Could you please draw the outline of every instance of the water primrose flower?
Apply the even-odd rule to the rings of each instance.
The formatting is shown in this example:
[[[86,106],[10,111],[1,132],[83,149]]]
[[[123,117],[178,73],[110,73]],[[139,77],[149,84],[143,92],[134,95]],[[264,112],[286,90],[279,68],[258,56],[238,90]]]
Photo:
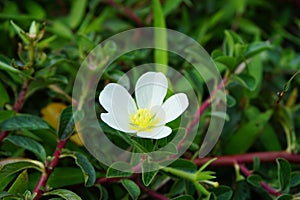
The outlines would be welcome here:
[[[147,72],[140,77],[137,82],[135,88],[135,92],[136,102],[125,88],[119,84],[113,83],[108,84],[99,95],[99,102],[108,113],[101,113],[101,119],[108,125],[117,130],[131,134],[136,134],[137,137],[145,138],[160,139],[168,136],[172,132],[171,128],[164,125],[167,123],[174,120],[184,112],[188,106],[188,99],[185,93],[178,93],[173,95],[164,102],[163,101],[166,95],[168,87],[168,82],[166,76],[159,72]]]

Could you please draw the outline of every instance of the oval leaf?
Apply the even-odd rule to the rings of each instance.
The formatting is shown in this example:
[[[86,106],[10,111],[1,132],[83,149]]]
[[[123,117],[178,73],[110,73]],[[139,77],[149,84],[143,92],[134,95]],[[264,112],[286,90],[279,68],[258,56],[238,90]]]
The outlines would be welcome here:
[[[71,105],[63,110],[60,116],[59,122],[59,126],[58,135],[60,139],[61,140],[65,140],[69,138],[74,132],[75,128],[75,118],[80,117],[81,114],[82,116],[82,112],[78,111],[75,111],[73,114],[72,107]]]
[[[43,163],[40,162],[35,160],[27,159],[16,159],[10,158],[12,159],[7,159],[0,161],[0,177],[3,178],[4,178],[13,174],[17,172],[25,169],[32,168],[36,169],[42,172],[44,171],[44,167]]]
[[[139,198],[141,192],[140,189],[136,183],[131,180],[127,179],[123,179],[121,182],[124,187],[128,192],[129,194],[132,198],[134,200],[138,199],[138,196]]]
[[[39,117],[32,115],[16,115],[18,116],[14,116],[6,120],[0,125],[0,129],[2,130],[9,131],[19,130],[23,129],[30,130],[51,129],[51,127],[43,120]]]
[[[34,140],[33,139],[21,136],[14,135],[10,135],[5,138],[5,139],[14,144],[30,151],[34,153],[37,157],[43,161],[47,160],[46,159],[46,153],[44,147],[40,144]]]
[[[62,157],[67,156],[73,157],[75,159],[75,163],[79,166],[82,172],[84,177],[86,187],[87,186],[92,186],[94,183],[96,179],[96,173],[93,166],[92,165],[86,157],[82,154],[78,152],[75,152],[71,153],[62,155]]]
[[[43,196],[52,195],[56,195],[62,197],[63,199],[70,200],[81,200],[81,199],[78,195],[73,192],[69,190],[63,189],[56,189],[58,190],[54,190],[43,194]]]
[[[280,189],[281,191],[285,191],[288,190],[291,178],[291,167],[289,163],[289,162],[282,158],[279,158],[275,161],[277,162],[278,170],[278,181],[280,185]]]

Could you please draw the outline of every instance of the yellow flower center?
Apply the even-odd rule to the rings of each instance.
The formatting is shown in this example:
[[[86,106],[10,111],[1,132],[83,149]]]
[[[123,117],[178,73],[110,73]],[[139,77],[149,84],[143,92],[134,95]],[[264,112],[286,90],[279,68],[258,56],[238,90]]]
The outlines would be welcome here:
[[[155,118],[155,115],[148,109],[138,109],[136,113],[131,115],[130,118],[130,124],[132,129],[138,131],[151,131],[151,129],[155,127],[159,120]]]

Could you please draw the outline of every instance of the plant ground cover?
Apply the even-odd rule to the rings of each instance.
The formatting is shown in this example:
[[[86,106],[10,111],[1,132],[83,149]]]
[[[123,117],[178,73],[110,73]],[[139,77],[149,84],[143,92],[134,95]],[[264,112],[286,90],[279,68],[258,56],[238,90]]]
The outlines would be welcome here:
[[[256,0],[161,0],[65,0],[31,0],[21,1],[2,0],[0,4],[0,129],[0,199],[174,199],[178,200],[207,199],[229,200],[264,199],[292,200],[300,199],[300,136],[299,72],[300,68],[300,5],[298,0],[277,0],[272,2]],[[114,107],[107,106],[105,99],[117,96],[107,95],[108,88],[118,83],[128,89],[140,84],[131,83],[142,77],[134,68],[145,63],[157,63],[170,66],[189,83],[190,88],[186,88],[183,79],[158,76],[158,81],[166,82],[166,94],[161,96],[160,108],[165,108],[164,104],[178,93],[175,89],[186,92],[188,98],[195,94],[197,107],[186,115],[183,100],[177,104],[183,108],[169,110],[167,122],[151,121],[151,108],[142,110],[136,107],[135,114],[128,117],[134,125],[129,131],[136,131],[140,137],[133,137],[118,126],[101,117],[103,113],[114,113]],[[118,57],[103,71],[101,79],[94,75],[122,49],[116,42],[107,43],[96,54],[90,53],[101,42],[124,31],[142,27],[155,27],[172,29],[181,32],[203,46],[218,70],[221,80],[209,91],[207,82],[214,83],[210,73],[200,74],[191,64],[192,59],[159,49],[146,49],[129,52]],[[143,157],[133,158],[134,167],[123,162],[114,162],[107,166],[88,148],[82,130],[87,129],[99,152],[105,147],[97,143],[97,132],[94,126],[101,127],[106,137],[115,145],[124,150],[145,155],[166,146],[183,133],[184,137],[195,131],[194,137],[180,157],[166,167]],[[199,156],[205,135],[214,119],[225,119],[221,135],[211,151],[203,158]],[[80,79],[79,96],[74,95],[74,86],[78,78],[77,74],[88,55],[96,59],[97,67],[89,66],[86,77]],[[169,49],[165,32],[155,29],[154,44]],[[151,132],[154,125],[159,124],[172,132],[146,138],[144,132]],[[165,152],[171,159],[186,143],[178,142]],[[202,52],[194,50],[191,54],[199,65],[209,61],[201,59]],[[227,112],[215,112],[212,105],[220,106],[225,97]],[[133,96],[139,107],[142,103],[136,90]],[[173,72],[159,67],[152,70],[162,71],[165,75]],[[92,118],[93,111],[97,116],[97,124],[91,124]],[[114,159],[114,155],[102,155],[102,159]],[[96,86],[95,93],[89,93],[94,82]],[[90,105],[94,105],[89,113],[84,109]],[[187,124],[183,126],[180,119],[187,119]],[[131,36],[137,40],[144,36],[138,35]],[[97,101],[102,93],[104,100]],[[132,77],[127,74],[132,69]],[[171,113],[178,118],[173,120]],[[77,123],[83,119],[86,123]]]

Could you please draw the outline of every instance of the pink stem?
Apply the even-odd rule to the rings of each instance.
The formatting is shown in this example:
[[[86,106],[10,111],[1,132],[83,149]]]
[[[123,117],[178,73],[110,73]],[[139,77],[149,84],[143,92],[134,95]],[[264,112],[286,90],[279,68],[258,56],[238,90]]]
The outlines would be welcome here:
[[[273,162],[278,158],[284,158],[290,162],[299,163],[300,163],[300,155],[298,154],[292,154],[285,151],[277,151],[273,152],[259,152],[243,154],[233,155],[228,155],[216,157],[218,159],[216,160],[209,165],[212,166],[232,166],[236,163],[253,163],[253,160],[256,156],[262,162]],[[196,165],[201,166],[214,157],[208,157],[204,158],[198,158],[193,161]]]
[[[49,177],[57,164],[59,160],[59,156],[60,156],[62,150],[66,144],[67,142],[67,140],[60,140],[57,145],[56,149],[53,155],[53,159],[47,167],[46,165],[46,169],[44,173],[43,172],[33,192],[34,193],[36,193],[36,195],[34,198],[34,200],[35,200],[39,199],[45,190],[46,184],[48,180]]]
[[[279,196],[283,194],[281,192],[276,190],[267,184],[266,182],[262,181],[260,183],[262,187],[263,188],[270,194],[275,196]],[[247,177],[252,175],[251,171],[246,168],[243,164],[239,164],[240,171]]]
[[[26,80],[23,84],[22,89],[17,100],[16,101],[13,107],[13,109],[17,114],[21,108],[24,102],[28,86],[28,82]],[[0,144],[1,144],[8,134],[8,132],[6,131],[2,131],[0,137]]]

